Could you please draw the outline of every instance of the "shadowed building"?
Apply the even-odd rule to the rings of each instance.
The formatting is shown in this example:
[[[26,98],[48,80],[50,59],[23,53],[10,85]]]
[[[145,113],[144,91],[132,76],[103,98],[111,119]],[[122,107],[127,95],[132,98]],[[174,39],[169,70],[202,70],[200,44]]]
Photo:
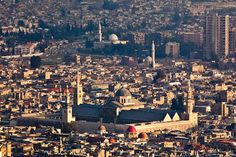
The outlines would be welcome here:
[[[230,52],[230,56],[232,56],[236,58],[236,28],[235,27],[231,30],[230,31],[229,35],[230,33],[229,37],[230,36],[229,40],[230,44],[229,50]]]
[[[217,14],[215,15],[206,16],[205,27],[204,38],[204,42],[206,54],[206,58],[209,59],[217,57],[223,58],[228,57],[229,53],[229,17],[228,15],[224,16],[221,16]]]

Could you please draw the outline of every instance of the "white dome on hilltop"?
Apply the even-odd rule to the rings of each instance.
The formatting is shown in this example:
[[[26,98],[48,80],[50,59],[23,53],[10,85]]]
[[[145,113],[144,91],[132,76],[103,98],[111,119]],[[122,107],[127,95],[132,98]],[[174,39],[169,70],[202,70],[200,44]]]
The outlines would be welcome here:
[[[115,34],[111,34],[109,37],[109,41],[114,42],[115,42],[119,41],[118,36]]]

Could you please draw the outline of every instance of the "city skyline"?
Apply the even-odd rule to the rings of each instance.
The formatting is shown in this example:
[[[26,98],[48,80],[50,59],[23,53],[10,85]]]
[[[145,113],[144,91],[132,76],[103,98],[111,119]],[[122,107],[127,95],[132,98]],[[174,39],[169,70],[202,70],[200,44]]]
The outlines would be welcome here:
[[[228,0],[209,1],[205,0],[94,0],[0,0],[0,157],[23,156],[73,156],[110,157],[117,156],[168,157],[192,156],[196,157],[221,156],[236,156],[236,17],[236,1]]]

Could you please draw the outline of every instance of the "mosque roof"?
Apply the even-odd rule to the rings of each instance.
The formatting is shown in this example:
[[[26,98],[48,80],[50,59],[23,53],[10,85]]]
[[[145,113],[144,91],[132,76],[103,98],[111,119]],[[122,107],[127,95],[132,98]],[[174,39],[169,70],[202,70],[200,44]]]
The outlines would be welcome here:
[[[106,127],[104,125],[100,125],[98,128],[99,131],[106,131]]]
[[[138,123],[149,122],[158,121],[162,122],[168,114],[168,116],[172,119],[177,113],[179,116],[179,113],[173,110],[150,109],[144,108],[139,108],[141,109],[122,110],[119,114],[117,118],[117,123],[123,124]],[[100,105],[82,104],[80,105],[73,105],[73,114],[76,118],[77,119],[81,120],[94,121],[99,121],[102,113],[103,111],[103,107],[105,106]],[[103,129],[103,127],[102,127],[98,129]]]
[[[134,109],[132,110],[122,110],[119,115],[118,120],[119,123],[137,123],[146,122],[159,121],[163,121],[164,119],[167,114],[171,117],[169,118],[173,118],[173,117],[177,112],[172,110],[168,110],[152,109]]]
[[[112,34],[109,36],[109,40],[112,42],[116,42],[120,40],[119,39],[117,35],[116,34]]]
[[[117,91],[115,95],[116,97],[125,96],[132,96],[129,90],[123,87],[121,88]]]
[[[136,133],[137,131],[135,127],[133,126],[129,126],[126,131],[128,133]]]
[[[152,63],[152,58],[153,57],[149,56],[145,58],[145,62]]]
[[[144,139],[148,139],[148,135],[144,132],[141,132],[138,136],[138,138]]]
[[[73,114],[76,118],[77,119],[84,120],[95,121],[99,121],[100,119],[101,107],[101,105],[96,105],[86,104],[82,104],[80,105],[73,105]]]

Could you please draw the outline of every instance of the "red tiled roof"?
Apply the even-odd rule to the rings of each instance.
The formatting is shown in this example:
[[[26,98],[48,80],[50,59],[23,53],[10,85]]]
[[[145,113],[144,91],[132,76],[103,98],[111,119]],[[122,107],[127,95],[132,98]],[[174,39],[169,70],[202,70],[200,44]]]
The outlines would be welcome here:
[[[129,126],[126,131],[128,133],[136,133],[137,131],[135,127],[133,126]]]

